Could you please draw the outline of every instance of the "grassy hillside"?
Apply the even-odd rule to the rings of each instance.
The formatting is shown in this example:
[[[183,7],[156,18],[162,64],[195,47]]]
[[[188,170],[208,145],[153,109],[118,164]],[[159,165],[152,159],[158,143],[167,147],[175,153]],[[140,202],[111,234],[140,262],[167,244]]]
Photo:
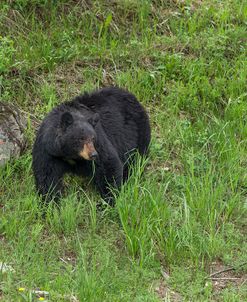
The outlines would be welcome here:
[[[50,292],[48,301],[127,301],[247,301],[247,94],[246,85],[247,73],[246,32],[247,8],[246,1],[238,0],[217,1],[135,0],[94,1],[2,0],[0,4],[0,100],[18,105],[28,120],[27,134],[29,146],[21,158],[13,161],[0,170],[0,262],[10,265],[15,271],[0,272],[0,301],[39,301],[30,291],[40,289]],[[132,91],[148,110],[152,125],[152,140],[150,156],[146,162],[139,162],[130,180],[123,188],[115,208],[102,211],[96,210],[96,203],[100,198],[88,179],[66,178],[67,194],[61,202],[60,210],[50,207],[45,219],[40,213],[31,167],[31,148],[38,123],[54,106],[83,92],[109,85],[118,85]],[[230,268],[219,274],[212,273]]]

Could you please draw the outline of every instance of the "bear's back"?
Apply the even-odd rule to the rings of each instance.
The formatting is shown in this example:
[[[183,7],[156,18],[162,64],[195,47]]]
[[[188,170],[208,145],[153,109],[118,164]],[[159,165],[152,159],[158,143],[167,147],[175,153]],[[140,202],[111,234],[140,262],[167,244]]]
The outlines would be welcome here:
[[[146,112],[140,103],[139,103],[134,95],[123,89],[115,87],[107,87],[89,94],[85,94],[76,98],[71,102],[76,106],[80,106],[80,110],[85,111],[84,106],[94,112],[99,114],[102,127],[113,145],[119,152],[122,159],[126,158],[125,154],[134,149],[138,149],[141,154],[144,154],[147,150],[150,140],[151,133],[150,129],[149,120]]]

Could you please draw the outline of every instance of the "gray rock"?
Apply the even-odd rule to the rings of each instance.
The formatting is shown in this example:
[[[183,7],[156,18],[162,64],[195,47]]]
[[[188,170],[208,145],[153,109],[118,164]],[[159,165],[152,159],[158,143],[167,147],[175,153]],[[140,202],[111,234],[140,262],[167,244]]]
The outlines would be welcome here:
[[[12,105],[0,101],[0,166],[3,166],[10,158],[19,156],[26,145],[26,141],[24,135],[24,131],[26,127],[27,123],[26,119],[19,109]]]

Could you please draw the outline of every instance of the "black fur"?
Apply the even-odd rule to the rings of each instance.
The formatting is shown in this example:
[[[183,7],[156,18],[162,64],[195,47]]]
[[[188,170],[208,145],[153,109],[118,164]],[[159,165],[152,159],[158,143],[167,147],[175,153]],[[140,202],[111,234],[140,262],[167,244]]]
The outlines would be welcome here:
[[[88,137],[92,138],[98,157],[95,162],[95,172],[93,176],[94,181],[102,197],[109,202],[113,202],[109,189],[109,185],[119,188],[124,180],[128,177],[128,160],[132,152],[136,150],[142,155],[146,155],[150,141],[150,126],[148,117],[143,107],[131,93],[119,88],[110,87],[92,93],[79,96],[69,102],[63,103],[52,110],[43,121],[37,135],[33,150],[33,169],[38,192],[45,198],[60,197],[63,188],[62,181],[64,173],[71,173],[85,175],[93,175],[92,162],[81,158],[78,154],[84,142]],[[70,164],[72,159],[75,163],[74,165]]]

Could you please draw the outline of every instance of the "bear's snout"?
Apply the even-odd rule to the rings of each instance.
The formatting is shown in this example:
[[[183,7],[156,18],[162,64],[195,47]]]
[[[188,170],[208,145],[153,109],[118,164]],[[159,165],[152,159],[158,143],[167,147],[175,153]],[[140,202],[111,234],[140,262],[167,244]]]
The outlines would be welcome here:
[[[79,156],[85,159],[86,160],[96,160],[98,156],[98,154],[96,150],[95,149],[94,145],[92,141],[89,141],[85,143],[82,150],[79,152]]]
[[[98,154],[96,150],[92,153],[91,152],[90,159],[91,160],[96,160],[98,158]]]

